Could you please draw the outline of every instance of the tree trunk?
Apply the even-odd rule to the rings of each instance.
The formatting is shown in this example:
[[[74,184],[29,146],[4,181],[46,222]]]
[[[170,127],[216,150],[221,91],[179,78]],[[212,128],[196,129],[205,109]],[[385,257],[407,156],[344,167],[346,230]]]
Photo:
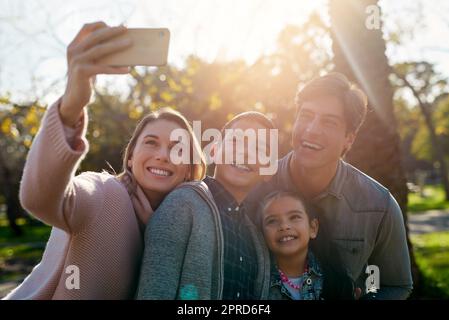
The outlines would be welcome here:
[[[365,22],[368,17],[365,9],[371,5],[378,6],[378,0],[329,0],[329,10],[331,21],[335,70],[343,73],[360,86],[368,94],[370,111],[346,160],[378,181],[390,190],[398,202],[402,210],[407,233],[407,239],[412,266],[412,271],[415,288],[419,287],[420,272],[414,257],[412,244],[409,239],[407,221],[407,194],[406,179],[401,158],[400,141],[393,109],[393,89],[388,78],[392,71],[385,54],[385,42],[380,28],[371,30],[366,27]]]
[[[12,180],[12,175],[10,169],[7,167],[5,162],[1,153],[0,154],[0,174],[2,178],[2,187],[0,190],[4,196],[6,200],[6,205],[7,209],[6,212],[9,225],[11,229],[15,236],[22,236],[23,232],[19,225],[17,225],[16,221],[18,214],[22,210],[19,202],[18,195],[18,189],[16,193],[13,190],[15,185]]]
[[[23,230],[21,229],[19,225],[17,225],[16,220],[18,216],[18,212],[22,210],[19,202],[18,199],[17,195],[13,195],[11,194],[7,196],[6,197],[6,201],[7,211],[6,211],[9,224],[9,225],[15,236],[20,236],[23,234]]]

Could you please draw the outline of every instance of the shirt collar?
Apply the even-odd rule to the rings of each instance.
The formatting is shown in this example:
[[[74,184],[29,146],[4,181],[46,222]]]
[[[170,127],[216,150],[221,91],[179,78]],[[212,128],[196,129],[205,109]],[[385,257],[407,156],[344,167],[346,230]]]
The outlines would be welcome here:
[[[320,277],[322,276],[322,272],[319,264],[314,254],[309,249],[308,256],[309,273],[313,273],[317,276]]]
[[[309,249],[307,256],[307,261],[309,268],[309,275],[313,274],[318,277],[322,277],[323,276],[322,271],[317,259],[316,258],[312,251]],[[275,262],[274,257],[271,257],[271,272],[270,270],[271,287],[275,286],[279,286],[282,285],[281,279]]]
[[[218,208],[220,212],[233,213],[238,212],[242,212],[244,209],[243,203],[239,204],[229,191],[228,192],[224,186],[213,177],[208,176],[203,180],[208,186],[213,196]]]
[[[313,199],[316,200],[326,197],[327,195],[331,195],[341,200],[343,196],[342,193],[343,186],[347,173],[347,165],[341,158],[337,165],[336,173],[332,180],[327,189]],[[290,171],[290,162],[293,156],[293,150],[286,156],[286,160],[282,169],[282,176],[283,180],[286,184],[290,190],[296,191],[296,187],[291,176]]]

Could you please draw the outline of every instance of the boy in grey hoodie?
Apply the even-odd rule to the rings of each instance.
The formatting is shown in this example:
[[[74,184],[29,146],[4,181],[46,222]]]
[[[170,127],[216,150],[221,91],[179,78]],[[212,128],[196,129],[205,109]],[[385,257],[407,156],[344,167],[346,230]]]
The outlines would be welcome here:
[[[185,183],[168,195],[149,221],[145,234],[145,247],[137,296],[138,299],[223,299],[230,300],[267,299],[270,276],[269,254],[262,235],[248,217],[243,202],[246,196],[253,187],[265,178],[260,172],[261,165],[257,160],[255,164],[239,163],[234,160],[230,163],[216,164],[214,177],[207,177],[203,182]],[[229,142],[234,131],[256,130],[256,138],[258,129],[275,130],[274,125],[266,116],[257,112],[246,112],[235,117],[224,126],[222,133],[226,133],[223,142]],[[214,150],[215,159],[230,151],[217,146]],[[250,159],[250,151],[249,144],[244,144],[243,149],[235,151],[244,153],[246,159]],[[235,137],[231,144],[236,147]]]

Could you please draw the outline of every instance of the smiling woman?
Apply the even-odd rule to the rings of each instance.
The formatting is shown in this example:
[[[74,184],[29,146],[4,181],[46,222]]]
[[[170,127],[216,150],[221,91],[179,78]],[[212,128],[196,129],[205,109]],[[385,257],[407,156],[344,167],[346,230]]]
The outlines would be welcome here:
[[[145,116],[137,126],[125,150],[123,161],[123,171],[118,177],[125,182],[131,194],[136,194],[139,185],[145,194],[151,201],[152,207],[157,207],[163,198],[162,197],[182,181],[199,180],[205,175],[205,160],[199,144],[197,140],[191,138],[194,136],[193,131],[187,121],[180,113],[168,108],[164,108]],[[188,133],[188,140],[190,158],[188,163],[175,164],[171,161],[170,154],[172,150],[179,142],[171,140],[171,133],[178,129]],[[194,163],[193,158],[201,160]]]
[[[101,21],[83,27],[68,48],[68,82],[64,96],[48,108],[28,155],[21,183],[20,196],[22,206],[34,216],[53,227],[41,261],[19,287],[13,290],[5,299],[131,299],[134,295],[138,271],[143,248],[143,229],[149,217],[166,195],[183,181],[204,178],[206,163],[174,165],[167,156],[176,143],[170,140],[170,131],[180,128],[192,133],[190,125],[180,113],[167,109],[149,114],[137,126],[126,149],[123,164],[123,172],[117,176],[106,173],[88,172],[73,176],[89,147],[86,134],[88,120],[86,106],[90,99],[92,77],[98,74],[122,74],[128,72],[128,68],[116,68],[96,64],[97,59],[104,55],[122,50],[128,46],[127,42],[115,41],[116,36],[126,34],[126,27],[109,27]],[[191,133],[190,138],[191,153],[202,153],[195,138]]]

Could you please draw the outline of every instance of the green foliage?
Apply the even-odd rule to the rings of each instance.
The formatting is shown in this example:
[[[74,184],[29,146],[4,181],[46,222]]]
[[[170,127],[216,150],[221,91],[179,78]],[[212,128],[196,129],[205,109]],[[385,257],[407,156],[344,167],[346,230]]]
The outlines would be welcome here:
[[[406,151],[418,159],[425,160],[431,162],[435,161],[435,153],[434,146],[430,138],[429,130],[425,122],[417,100],[418,96],[423,106],[429,114],[435,127],[437,138],[443,145],[444,149],[443,152],[449,155],[449,144],[445,143],[448,139],[448,135],[449,125],[447,116],[449,112],[449,100],[448,95],[449,89],[448,80],[436,71],[433,64],[423,61],[417,62],[408,62],[396,64],[394,68],[396,75],[393,79],[396,89],[396,96],[395,111],[398,118],[401,137],[404,139],[408,137],[410,143],[406,147]],[[403,76],[413,88],[414,92],[400,79]]]
[[[420,212],[430,210],[434,210],[449,209],[449,201],[445,201],[445,195],[443,187],[440,185],[433,186],[429,185],[423,188],[422,195],[419,193],[409,193],[408,198],[408,211],[412,213]]]
[[[12,243],[17,242],[17,243],[30,242],[47,242],[50,232],[50,227],[41,223],[36,220],[26,220],[22,218],[18,220],[18,224],[26,229],[23,235],[19,237],[15,237],[11,231],[8,227],[8,223],[6,219],[3,215],[5,214],[0,212],[0,245],[4,245],[8,243]]]
[[[11,102],[8,96],[0,97],[0,131],[1,135],[0,144],[0,157],[4,161],[0,161],[0,165],[5,166],[11,170],[15,170],[19,169],[28,150],[31,145],[32,139],[37,132],[44,110],[43,106],[38,103],[33,103],[22,105]]]
[[[24,235],[20,237],[15,237],[11,231],[4,216],[0,212],[0,284],[6,281],[21,281],[41,259],[45,244],[49,237],[50,231],[50,227],[39,223],[33,220],[31,224],[23,219],[21,219],[17,222],[23,227]]]
[[[423,280],[424,290],[424,296],[429,298],[444,299],[449,299],[449,232],[437,232],[439,233],[434,233],[419,235],[413,235],[411,238],[415,251],[415,257],[418,265],[424,276]]]

